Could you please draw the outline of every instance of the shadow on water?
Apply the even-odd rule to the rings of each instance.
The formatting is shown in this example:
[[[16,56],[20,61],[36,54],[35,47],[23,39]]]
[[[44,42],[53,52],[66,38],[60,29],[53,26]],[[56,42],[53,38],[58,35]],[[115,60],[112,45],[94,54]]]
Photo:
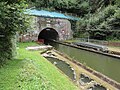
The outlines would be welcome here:
[[[105,87],[99,84],[92,79],[88,76],[85,74],[80,74],[80,84],[84,86],[84,85],[88,85],[89,84],[90,85],[91,84],[91,87],[87,88],[87,90],[107,90]],[[93,83],[94,81],[94,84],[91,83]]]
[[[63,45],[53,42],[49,41],[50,46],[51,45],[57,50],[65,54],[66,54],[72,58],[83,64],[84,64],[97,71],[107,76],[112,79],[117,81],[120,82],[120,70],[119,72],[120,64],[120,59],[115,58],[99,54],[83,50],[67,46]]]
[[[80,80],[85,83],[89,83],[94,79],[91,79],[87,76],[86,76],[83,74],[80,75]]]
[[[52,40],[45,39],[44,44],[54,46],[52,47],[59,48],[59,44],[56,43],[51,41]]]
[[[58,60],[60,59],[52,58],[48,58],[47,56],[47,60],[51,62],[53,64],[63,72],[70,78],[73,80],[74,80],[74,76],[73,71],[70,66],[69,64],[68,64],[64,61]]]
[[[94,86],[87,89],[88,90],[107,90],[105,87],[101,86],[98,84],[96,85],[94,85]]]

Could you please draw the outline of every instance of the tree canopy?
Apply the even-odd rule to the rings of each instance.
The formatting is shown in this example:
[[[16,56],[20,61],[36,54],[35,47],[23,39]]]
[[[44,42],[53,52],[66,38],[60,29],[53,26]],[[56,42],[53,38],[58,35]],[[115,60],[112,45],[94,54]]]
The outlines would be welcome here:
[[[15,50],[15,36],[17,31],[21,31],[26,30],[26,29],[28,25],[28,21],[27,21],[25,16],[23,13],[28,3],[28,7],[31,8],[42,9],[46,9],[52,11],[58,11],[60,12],[79,16],[82,19],[76,23],[77,22],[72,22],[72,24],[77,25],[77,28],[75,30],[75,26],[71,26],[74,27],[74,33],[77,37],[88,30],[98,30],[96,31],[89,31],[90,37],[95,38],[99,36],[100,37],[105,37],[101,39],[113,38],[120,39],[120,32],[117,31],[120,31],[120,4],[119,0],[26,0],[26,3],[25,0],[1,0],[0,3],[0,51],[1,49],[0,56],[0,61],[4,61],[5,59],[9,59],[13,57],[13,54]],[[114,31],[109,31],[111,30],[116,30]],[[103,30],[104,31],[99,31],[99,30]],[[4,53],[1,52],[4,51]]]
[[[15,38],[16,32],[19,31],[25,30],[26,26],[27,26],[27,22],[25,18],[25,15],[23,13],[24,9],[26,6],[25,2],[20,0],[1,0],[0,3],[0,62],[4,62],[5,60],[10,59],[14,56],[15,52],[16,45]]]

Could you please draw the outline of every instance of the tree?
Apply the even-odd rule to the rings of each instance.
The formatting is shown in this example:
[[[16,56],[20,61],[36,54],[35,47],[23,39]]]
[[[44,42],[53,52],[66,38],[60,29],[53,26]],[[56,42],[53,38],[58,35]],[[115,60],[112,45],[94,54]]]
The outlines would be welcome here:
[[[25,7],[26,7],[26,5],[24,1],[18,0],[2,0],[0,3],[0,35],[3,35],[0,38],[0,63],[4,63],[6,60],[11,59],[14,57],[16,48],[16,44],[15,40],[16,32],[19,31],[25,30],[26,26],[26,20],[23,12]]]

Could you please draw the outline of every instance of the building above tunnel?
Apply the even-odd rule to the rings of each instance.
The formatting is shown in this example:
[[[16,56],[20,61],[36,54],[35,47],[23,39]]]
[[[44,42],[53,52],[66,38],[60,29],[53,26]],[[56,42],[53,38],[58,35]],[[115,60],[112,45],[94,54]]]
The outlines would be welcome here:
[[[42,10],[35,10],[35,9],[33,10],[27,9],[25,13],[26,14],[27,14],[33,17],[32,23],[33,22],[31,25],[33,27],[32,29],[34,30],[28,30],[28,32],[21,35],[20,36],[20,41],[37,41],[37,40],[42,38],[43,39],[49,39],[60,40],[64,40],[71,39],[73,37],[73,33],[71,29],[71,24],[69,20],[78,20],[80,19],[75,17],[69,16],[67,16],[63,14],[55,12],[51,12]]]
[[[25,13],[26,14],[30,15],[43,17],[52,18],[64,19],[73,20],[81,20],[77,17],[71,16],[60,13],[56,12],[52,12],[43,10],[29,9],[27,9]]]
[[[65,19],[60,19],[48,18],[40,17],[32,16],[33,18],[32,22],[34,22],[31,26],[33,27],[32,30],[27,30],[29,31],[21,35],[20,36],[20,41],[24,41],[22,42],[29,41],[37,41],[39,39],[51,39],[58,40],[62,41],[60,40],[65,40],[73,38],[73,31],[71,29],[71,24],[69,20]]]

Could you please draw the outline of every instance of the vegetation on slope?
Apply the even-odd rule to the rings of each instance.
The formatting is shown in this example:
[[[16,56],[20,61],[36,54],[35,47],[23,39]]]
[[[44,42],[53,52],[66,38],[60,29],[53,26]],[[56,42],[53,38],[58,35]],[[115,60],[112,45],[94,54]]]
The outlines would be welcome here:
[[[97,9],[100,8],[108,6],[110,4],[112,4],[117,3],[119,6],[119,0],[28,0],[28,1],[30,4],[31,7],[32,5],[36,7],[34,8],[41,9],[45,9],[54,10],[58,11],[65,12],[73,14],[80,16],[85,16],[83,15],[88,14],[89,11],[92,13],[96,12]]]
[[[105,8],[104,8],[98,12],[97,10],[94,14],[89,14],[83,18],[82,17],[81,21],[78,21],[77,24],[77,32],[79,33],[77,33],[80,37],[80,32],[81,34],[86,32],[87,31],[89,32],[90,36],[90,38],[99,39],[103,40],[118,39],[120,40],[120,36],[119,38],[120,34],[120,8],[116,5],[109,5]]]
[[[86,32],[90,34],[90,38],[97,39],[107,40],[116,39],[120,39],[120,8],[120,4],[119,0],[35,0],[31,0],[36,9],[45,9],[54,11],[58,11],[60,12],[79,16],[81,19],[81,20],[77,22],[77,26],[76,25],[74,21],[72,21],[72,28],[74,32],[74,36],[77,37],[83,37]],[[75,28],[75,26],[77,27],[78,28]]]
[[[25,15],[23,13],[24,9],[26,6],[26,4],[21,0],[0,0],[0,65],[4,63],[7,59],[10,59],[14,57],[15,56],[16,46],[16,38],[15,36],[17,31],[21,31],[25,30],[27,25],[29,25],[25,22],[27,22],[25,18]],[[4,54],[3,52],[4,50]]]
[[[34,46],[37,44],[33,43],[20,43],[19,46],[18,52],[19,52],[17,57],[16,58],[16,59],[8,61],[4,66],[0,68],[0,90],[78,90],[78,88],[65,76],[57,70],[57,68],[49,62],[39,54],[39,51],[28,51],[24,49],[28,46]]]

